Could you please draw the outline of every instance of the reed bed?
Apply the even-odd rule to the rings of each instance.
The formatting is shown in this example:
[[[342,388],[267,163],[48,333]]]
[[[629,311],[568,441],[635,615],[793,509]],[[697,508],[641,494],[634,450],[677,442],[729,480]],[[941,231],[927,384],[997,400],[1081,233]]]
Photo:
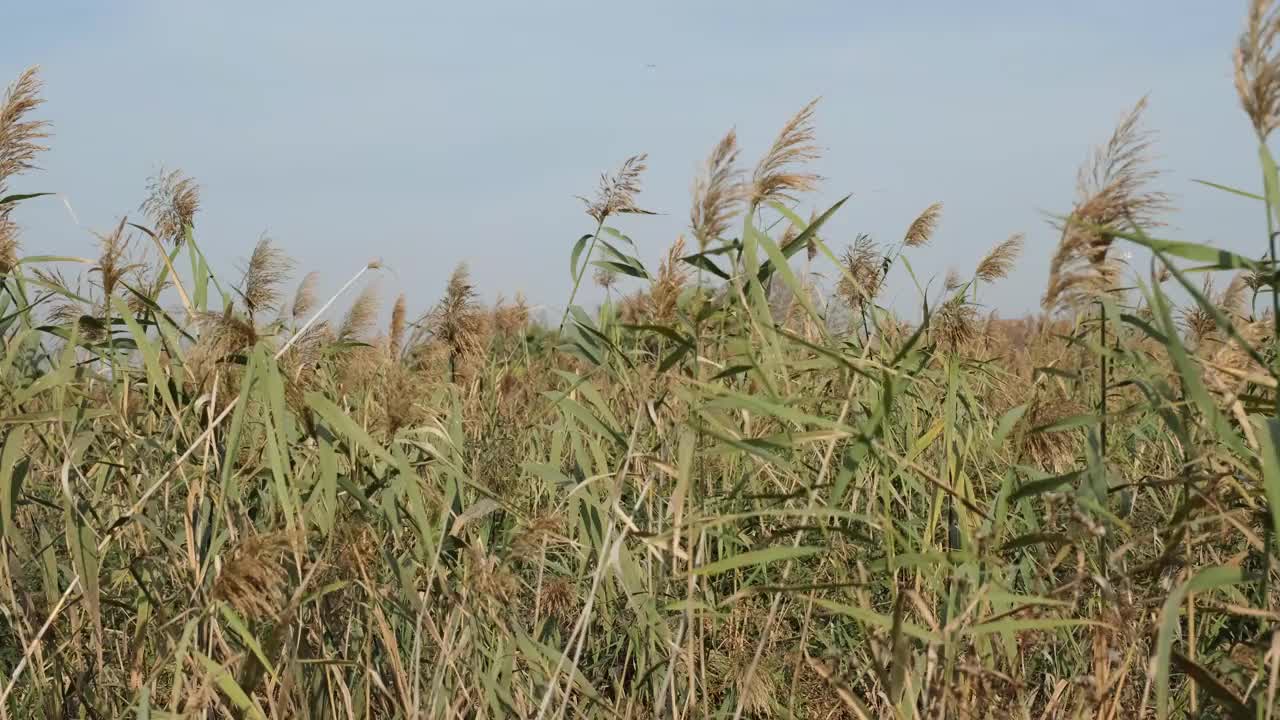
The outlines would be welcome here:
[[[765,155],[748,168],[732,131],[715,144],[693,185],[689,229],[650,270],[628,233],[644,233],[644,154],[629,158],[584,201],[583,236],[568,246],[570,301],[556,326],[536,323],[522,295],[486,307],[465,266],[456,269],[434,306],[416,310],[397,297],[383,327],[376,261],[358,269],[330,299],[266,236],[236,273],[214,272],[201,249],[199,182],[174,169],[152,178],[139,209],[99,235],[96,258],[36,256],[13,210],[41,200],[35,168],[47,137],[38,71],[22,73],[0,103],[0,712],[5,718],[1060,718],[1275,717],[1280,670],[1280,592],[1274,557],[1280,518],[1280,413],[1275,242],[1280,176],[1267,142],[1280,117],[1280,17],[1268,0],[1253,1],[1235,58],[1237,92],[1258,137],[1262,192],[1217,186],[1258,203],[1257,245],[1234,252],[1160,234],[1169,210],[1141,100],[1082,165],[1078,194],[1052,222],[1059,236],[1039,316],[1004,320],[978,303],[979,292],[1018,269],[1026,228],[994,227],[990,252],[939,282],[917,277],[910,263],[947,219],[941,202],[904,221],[900,238],[832,238],[825,224],[847,201],[810,211],[821,104],[809,103],[786,122]],[[879,295],[890,274],[919,281],[919,310],[884,307]],[[597,307],[574,304],[588,274],[608,298]]]

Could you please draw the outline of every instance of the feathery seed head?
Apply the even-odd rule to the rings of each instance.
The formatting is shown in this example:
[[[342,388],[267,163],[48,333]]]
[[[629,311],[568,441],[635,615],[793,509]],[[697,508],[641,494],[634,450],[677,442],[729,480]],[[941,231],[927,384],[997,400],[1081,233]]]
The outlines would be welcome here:
[[[1147,102],[1143,97],[1121,121],[1106,144],[1095,151],[1089,163],[1081,169],[1078,180],[1078,200],[1070,216],[1061,226],[1062,235],[1050,266],[1050,279],[1042,304],[1046,310],[1076,309],[1101,294],[1112,291],[1118,283],[1122,270],[1122,262],[1108,253],[1115,237],[1113,232],[1129,225],[1144,229],[1157,225],[1156,215],[1170,206],[1168,196],[1148,188],[1159,176],[1159,172],[1150,168],[1151,134],[1143,128],[1141,118]]]
[[[187,228],[192,225],[200,206],[200,187],[193,179],[186,176],[178,168],[166,173],[163,169],[148,181],[148,196],[140,208],[153,224],[153,230],[160,240],[178,246],[184,242]]]
[[[679,235],[661,262],[649,296],[649,312],[651,317],[659,321],[666,321],[675,317],[680,296],[687,284],[689,276],[688,268],[681,258],[685,252],[684,237]]]
[[[629,294],[622,296],[619,302],[619,317],[626,323],[639,323],[644,321],[650,305],[650,296],[642,290],[637,290]]]
[[[0,196],[7,195],[6,184],[8,179],[27,170],[33,169],[36,156],[47,148],[38,142],[48,137],[48,122],[28,120],[26,116],[44,103],[40,96],[41,84],[36,66],[23,71],[13,84],[9,86],[0,105]]]
[[[245,306],[251,318],[262,312],[271,312],[279,307],[281,296],[280,285],[287,279],[293,263],[272,241],[268,236],[263,235],[259,240],[245,268],[241,283],[241,292]]]
[[[868,235],[858,235],[853,244],[846,248],[842,259],[843,271],[836,290],[853,312],[859,313],[874,300],[879,293],[883,281],[884,267],[884,259],[876,245]]]
[[[361,340],[366,337],[373,326],[379,309],[379,298],[377,282],[367,283],[348,310],[339,326],[337,337],[339,341],[348,342]]]
[[[1216,328],[1216,324],[1211,312],[1200,304],[1196,302],[1181,311],[1181,320],[1189,342],[1199,348],[1213,335]],[[1201,294],[1209,302],[1213,302],[1217,299],[1212,275],[1205,275],[1201,289]]]
[[[507,603],[519,584],[496,555],[490,552],[478,541],[467,545],[467,559],[465,581],[465,588],[488,600],[498,603]]]
[[[958,272],[953,268],[949,269],[944,277],[944,288],[946,292],[951,292],[960,288],[965,283]]]
[[[618,273],[607,267],[596,267],[593,276],[593,280],[597,286],[608,291],[616,284],[618,277]]]
[[[1248,288],[1256,293],[1262,289],[1270,286],[1272,282],[1273,273],[1266,267],[1267,259],[1263,258],[1260,262],[1264,264],[1257,269],[1248,271],[1245,282]],[[1161,268],[1161,271],[1164,275],[1169,276],[1167,269]]]
[[[928,244],[939,222],[943,206],[942,202],[935,202],[926,208],[909,226],[903,241],[904,246],[914,248],[924,246]]]
[[[1043,394],[1037,396],[1020,422],[1024,429],[1020,434],[1025,451],[1038,466],[1050,471],[1059,471],[1074,460],[1081,439],[1079,430],[1049,432],[1036,430],[1050,426],[1064,419],[1084,412],[1084,407],[1063,393],[1050,398]]]
[[[195,320],[200,330],[200,344],[210,350],[216,359],[246,350],[254,346],[259,338],[256,327],[249,320],[238,315],[229,307],[223,312],[208,312],[200,313]]]
[[[957,295],[946,302],[935,312],[931,319],[931,324],[935,340],[939,347],[954,351],[967,344],[975,338],[977,333],[977,313],[974,307],[965,300],[963,295]]]
[[[735,167],[739,152],[735,130],[730,130],[718,144],[706,162],[705,170],[695,181],[693,192],[693,206],[691,212],[691,229],[701,249],[705,249],[709,243],[727,234],[732,220],[738,211],[744,199],[745,191],[741,178],[741,171]]]
[[[424,381],[406,364],[394,363],[383,368],[373,389],[376,404],[375,417],[377,421],[385,430],[388,436],[394,436],[401,428],[417,426],[428,418],[428,414],[424,406],[419,402],[420,394],[415,391]]]
[[[640,177],[647,168],[647,154],[640,154],[626,159],[614,176],[601,175],[600,184],[595,201],[580,198],[587,207],[587,214],[602,224],[607,217],[617,214],[654,214],[635,205],[635,198],[640,191]]]
[[[539,603],[548,615],[562,622],[568,621],[577,605],[578,595],[572,578],[560,575],[555,575],[547,580],[542,587]]]
[[[90,273],[98,275],[100,288],[103,294],[104,311],[109,313],[111,299],[123,279],[143,266],[139,263],[129,261],[127,256],[131,240],[125,235],[126,220],[122,218],[113,231],[106,234],[97,234],[100,247],[99,257],[95,265],[90,269]]]
[[[319,279],[319,272],[313,271],[306,274],[296,289],[292,305],[292,315],[295,321],[299,321],[307,316],[315,306],[316,300],[316,292]]]
[[[281,610],[289,575],[282,562],[283,555],[289,550],[290,545],[288,533],[271,533],[247,538],[232,552],[229,560],[223,568],[214,584],[213,597],[228,603],[247,619],[271,619]]]
[[[741,703],[745,711],[754,717],[769,717],[779,690],[775,682],[773,668],[764,664],[756,665],[748,658],[742,658],[743,662],[736,663],[731,672],[735,678],[735,685],[742,698]]]
[[[465,263],[460,263],[451,274],[444,296],[426,317],[426,327],[430,335],[447,346],[454,357],[466,357],[479,350],[484,319],[477,302],[477,292],[470,278],[469,269]]]
[[[1207,387],[1225,401],[1232,402],[1248,388],[1249,382],[1246,375],[1266,376],[1267,369],[1259,365],[1241,344],[1239,340],[1233,338],[1223,342],[1212,355],[1209,362],[1203,367]],[[1270,338],[1273,327],[1269,318],[1250,322],[1241,321],[1237,326],[1241,338],[1249,345],[1255,348],[1262,347]]]
[[[1021,233],[1017,233],[993,248],[980,262],[976,268],[975,275],[980,280],[990,283],[1006,277],[1021,253],[1024,243],[1024,237]]]
[[[134,287],[142,297],[132,293],[128,295],[127,302],[130,310],[136,314],[141,314],[147,311],[148,307],[143,298],[157,304],[161,295],[171,283],[171,278],[166,268],[162,265],[155,269],[154,275],[149,273],[150,268],[143,264],[139,263],[132,274],[132,281]]]
[[[35,157],[46,148],[39,142],[48,137],[46,122],[28,120],[27,116],[44,101],[38,96],[41,88],[37,68],[33,67],[23,72],[7,90],[0,105],[0,198],[8,194],[8,182],[13,176],[34,168]],[[0,206],[0,274],[9,274],[17,264],[19,248],[17,224],[10,219],[13,203]]]
[[[1241,104],[1260,138],[1265,140],[1280,123],[1280,50],[1275,42],[1280,31],[1280,13],[1270,0],[1251,0],[1245,28],[1239,39],[1234,56],[1234,81]]]
[[[1250,312],[1246,304],[1246,294],[1248,290],[1248,274],[1239,272],[1231,278],[1226,288],[1220,293],[1215,293],[1213,276],[1205,275],[1200,294],[1219,312],[1230,322],[1238,328],[1248,325]],[[1209,309],[1196,302],[1180,312],[1182,324],[1187,335],[1188,340],[1199,349],[1205,346],[1206,341],[1212,339],[1226,341],[1220,332],[1213,314]]]
[[[564,517],[555,513],[544,513],[530,519],[524,523],[510,545],[510,553],[511,557],[523,560],[532,560],[541,552],[544,546],[553,546],[561,543],[564,524]]]
[[[406,325],[406,298],[402,292],[397,298],[393,306],[388,335],[388,351],[391,358],[398,358],[401,353]]]
[[[796,166],[820,157],[820,152],[815,143],[813,116],[818,99],[814,99],[803,107],[785,124],[769,150],[756,167],[751,180],[750,203],[753,208],[771,200],[795,202],[795,193],[807,192],[816,188],[820,178],[816,174],[799,171]]]
[[[1250,314],[1246,302],[1246,294],[1248,290],[1249,274],[1242,272],[1234,275],[1220,296],[1216,300],[1217,307],[1231,322],[1240,322],[1246,320]]]
[[[9,219],[4,211],[0,211],[0,275],[6,275],[12,272],[18,263],[19,244],[18,239],[18,229],[16,223]]]
[[[494,310],[494,327],[500,334],[509,336],[520,332],[528,325],[530,310],[526,300],[522,292],[517,292],[514,301],[509,304],[500,299]]]

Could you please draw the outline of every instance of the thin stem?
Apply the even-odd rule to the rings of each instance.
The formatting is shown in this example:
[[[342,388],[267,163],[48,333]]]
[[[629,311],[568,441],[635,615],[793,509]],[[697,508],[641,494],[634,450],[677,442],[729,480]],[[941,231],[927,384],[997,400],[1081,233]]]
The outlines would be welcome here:
[[[586,272],[586,267],[589,263],[592,256],[604,222],[607,216],[600,218],[587,250],[586,256],[582,263],[581,269],[575,268],[576,275],[573,287],[560,322],[558,328],[558,332],[562,332],[569,313],[581,284],[581,281]]]
[[[1280,208],[1273,207],[1270,200],[1273,196],[1272,176],[1264,170],[1263,185],[1267,189],[1266,196],[1265,209],[1269,246],[1268,285],[1271,289],[1273,317],[1273,344],[1280,339],[1280,296],[1276,281],[1277,271],[1277,233],[1273,213],[1280,212]],[[1280,392],[1276,392],[1273,410],[1273,416],[1280,420]],[[1269,156],[1270,152],[1267,147],[1265,135],[1260,135],[1259,139],[1262,145],[1262,154]],[[1275,362],[1280,363],[1280,356]]]
[[[1271,209],[1268,207],[1269,245],[1270,260],[1269,269],[1271,276],[1269,284],[1272,290],[1273,328],[1273,342],[1280,339],[1280,288],[1277,288],[1276,278],[1277,272],[1277,257],[1276,246],[1277,232],[1271,229],[1272,224]],[[1280,420],[1280,392],[1276,392],[1273,415]]]
[[[1107,417],[1108,405],[1107,401],[1108,383],[1108,358],[1106,345],[1107,341],[1107,315],[1103,303],[1099,301],[1100,323],[1100,340],[1099,345],[1103,351],[1100,357],[1100,377],[1099,400],[1100,434],[1101,453],[1105,461],[1107,446],[1107,431],[1108,421]]]

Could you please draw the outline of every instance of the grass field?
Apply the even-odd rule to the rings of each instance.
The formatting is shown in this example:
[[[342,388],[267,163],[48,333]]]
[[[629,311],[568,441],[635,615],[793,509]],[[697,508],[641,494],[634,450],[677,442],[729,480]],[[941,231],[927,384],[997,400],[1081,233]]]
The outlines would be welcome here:
[[[1021,235],[996,243],[972,269],[930,282],[910,269],[946,212],[939,203],[904,221],[901,238],[834,239],[822,227],[842,206],[808,208],[817,151],[814,104],[800,110],[755,163],[741,156],[732,131],[712,151],[694,185],[688,233],[651,269],[619,226],[643,209],[644,156],[628,159],[587,199],[581,239],[568,242],[565,315],[535,323],[521,297],[486,307],[461,266],[433,307],[412,311],[400,297],[383,313],[371,263],[328,299],[266,238],[238,274],[211,268],[200,248],[200,186],[177,171],[153,178],[141,210],[101,234],[96,259],[38,256],[39,237],[22,237],[14,209],[43,199],[34,169],[47,134],[36,71],[18,77],[0,104],[0,702],[5,718],[1015,718],[1274,718],[1280,687],[1280,591],[1273,554],[1280,513],[1280,339],[1274,236],[1280,217],[1280,175],[1265,141],[1280,121],[1280,14],[1255,0],[1236,57],[1236,90],[1259,139],[1261,189],[1204,188],[1253,198],[1259,231],[1238,253],[1162,235],[1163,195],[1141,101],[1083,164],[1077,197],[1064,199],[1041,316],[1012,321],[980,312],[977,297],[1020,265]],[[918,309],[881,307],[876,298],[891,273],[917,283]],[[594,309],[577,303],[587,282],[603,286],[609,300]]]

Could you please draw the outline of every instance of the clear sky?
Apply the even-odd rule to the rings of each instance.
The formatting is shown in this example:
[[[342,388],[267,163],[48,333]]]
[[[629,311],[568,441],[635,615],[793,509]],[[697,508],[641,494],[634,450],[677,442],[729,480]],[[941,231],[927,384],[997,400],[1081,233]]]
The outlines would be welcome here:
[[[855,196],[830,225],[827,242],[840,247],[860,232],[895,241],[920,209],[939,199],[947,205],[933,247],[912,257],[919,273],[940,275],[952,266],[967,273],[990,246],[1016,231],[1027,232],[1027,255],[1014,276],[982,296],[1008,316],[1037,307],[1056,237],[1043,213],[1069,210],[1077,166],[1137,99],[1148,92],[1166,186],[1182,206],[1166,233],[1258,254],[1265,243],[1262,210],[1250,201],[1193,184],[1198,177],[1252,189],[1260,184],[1252,135],[1232,89],[1230,55],[1244,16],[1245,0],[1087,0],[1065,3],[1000,0],[897,3],[849,1],[771,3],[658,0],[639,2],[240,2],[42,2],[7,5],[0,75],[7,83],[26,65],[41,64],[47,88],[42,116],[54,122],[53,149],[15,190],[65,193],[81,226],[56,201],[34,200],[19,211],[26,253],[92,253],[90,229],[106,229],[143,200],[146,179],[162,166],[183,168],[205,188],[197,235],[216,266],[230,274],[266,231],[306,270],[320,270],[331,289],[375,255],[392,268],[381,283],[387,295],[403,290],[419,310],[435,299],[454,264],[466,260],[486,298],[521,289],[536,303],[561,306],[568,294],[568,250],[592,224],[573,195],[593,193],[597,176],[636,152],[650,153],[641,205],[664,214],[619,220],[652,265],[687,223],[690,183],[702,159],[728,128],[736,126],[752,163],[786,119],[810,98],[824,96],[817,114],[824,188],[806,204],[823,207],[848,192]],[[910,288],[899,277],[889,300],[906,304]]]

